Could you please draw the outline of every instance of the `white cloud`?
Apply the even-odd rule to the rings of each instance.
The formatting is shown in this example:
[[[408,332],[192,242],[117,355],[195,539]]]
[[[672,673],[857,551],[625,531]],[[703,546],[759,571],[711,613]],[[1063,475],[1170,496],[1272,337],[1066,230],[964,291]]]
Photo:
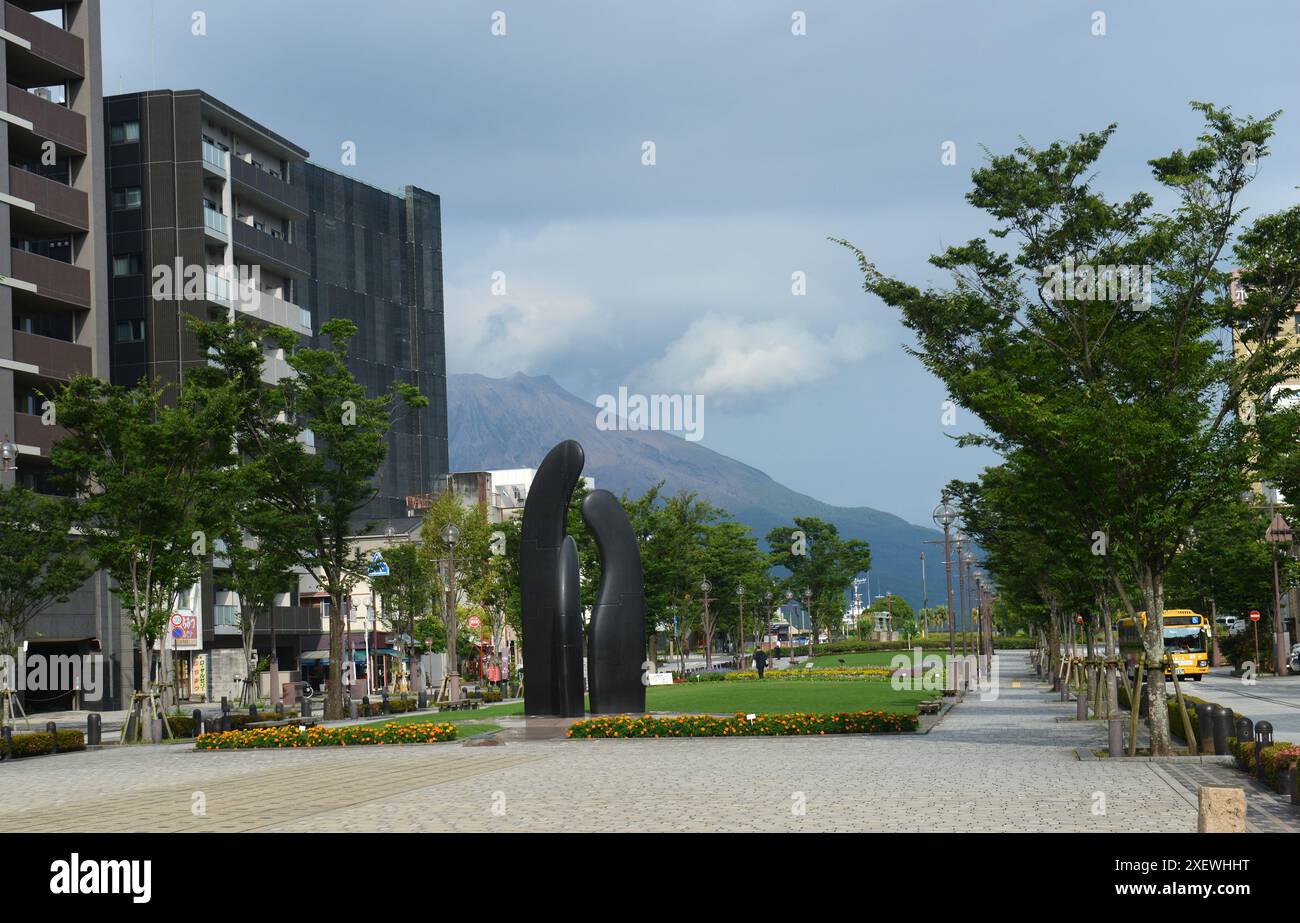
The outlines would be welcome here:
[[[815,334],[791,316],[750,322],[736,316],[711,314],[692,323],[683,335],[669,345],[661,358],[639,369],[632,380],[646,392],[703,394],[711,406],[741,408],[765,396],[788,393],[806,384],[836,375],[845,364],[859,362],[874,346],[866,324],[842,324],[826,337]]]

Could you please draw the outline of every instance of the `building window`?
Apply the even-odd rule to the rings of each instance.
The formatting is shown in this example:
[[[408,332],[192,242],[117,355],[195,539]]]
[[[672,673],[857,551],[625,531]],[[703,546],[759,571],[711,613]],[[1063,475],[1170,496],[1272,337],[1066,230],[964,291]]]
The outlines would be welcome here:
[[[138,275],[142,273],[142,255],[138,252],[113,256],[113,276],[121,276]]]
[[[110,124],[110,142],[114,144],[129,143],[139,141],[139,131],[140,127],[138,121],[132,120]]]
[[[124,187],[113,190],[112,197],[112,210],[127,210],[140,208],[142,203],[142,192],[140,186]]]
[[[145,337],[145,319],[119,320],[115,326],[115,342],[122,343],[143,342]]]

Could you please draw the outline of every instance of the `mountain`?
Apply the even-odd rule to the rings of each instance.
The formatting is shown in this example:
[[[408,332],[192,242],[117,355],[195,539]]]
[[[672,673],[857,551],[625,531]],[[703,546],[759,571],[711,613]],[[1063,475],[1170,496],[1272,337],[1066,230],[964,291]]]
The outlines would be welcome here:
[[[503,380],[475,374],[448,375],[449,446],[452,471],[536,467],[550,448],[564,439],[577,439],[587,454],[584,474],[595,478],[597,486],[619,493],[640,494],[662,479],[667,494],[686,488],[728,510],[737,520],[750,526],[760,542],[771,528],[792,523],[794,516],[814,516],[835,524],[843,536],[869,541],[873,562],[870,590],[896,592],[918,609],[922,600],[920,553],[927,551],[927,583],[931,605],[943,603],[942,555],[939,548],[921,544],[942,534],[868,507],[836,507],[789,489],[756,468],[665,432],[599,430],[596,426],[597,408],[565,390],[549,376],[535,377],[519,374]]]

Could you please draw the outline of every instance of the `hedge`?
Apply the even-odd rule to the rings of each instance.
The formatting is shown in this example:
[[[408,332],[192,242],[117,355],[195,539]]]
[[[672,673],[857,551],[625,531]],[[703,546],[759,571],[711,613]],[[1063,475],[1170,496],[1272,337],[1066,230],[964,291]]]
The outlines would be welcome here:
[[[624,715],[592,718],[576,722],[568,728],[567,737],[577,739],[690,737],[749,736],[794,736],[840,734],[863,734],[916,731],[918,719],[913,715],[872,710],[859,712],[830,714],[802,713],[757,715],[751,720],[741,712],[731,717],[700,715],[665,717]]]
[[[17,733],[12,735],[12,749],[6,754],[7,758],[18,758],[43,755],[54,752],[54,735],[44,731]],[[86,747],[84,732],[72,729],[59,729],[57,732],[58,752],[84,751]],[[0,749],[4,746],[0,741]]]
[[[298,748],[444,742],[456,739],[458,735],[456,724],[450,723],[422,722],[403,724],[388,722],[381,726],[352,725],[340,727],[311,727],[301,730],[295,726],[253,729],[200,735],[195,741],[195,749],[202,750],[265,749]]]
[[[850,639],[818,643],[814,654],[819,655],[841,653],[862,653],[886,651],[906,651],[918,646],[926,649],[947,648],[949,634],[932,632],[925,639],[915,635],[911,641],[873,641]],[[1035,649],[1038,641],[1030,637],[1010,636],[1004,637],[994,636],[994,650]],[[799,645],[792,650],[796,656],[809,655],[808,645]],[[968,646],[977,641],[977,635],[973,632],[968,635]],[[960,633],[956,638],[956,647],[960,652],[961,638]],[[791,649],[788,645],[782,645],[783,654],[789,653]]]

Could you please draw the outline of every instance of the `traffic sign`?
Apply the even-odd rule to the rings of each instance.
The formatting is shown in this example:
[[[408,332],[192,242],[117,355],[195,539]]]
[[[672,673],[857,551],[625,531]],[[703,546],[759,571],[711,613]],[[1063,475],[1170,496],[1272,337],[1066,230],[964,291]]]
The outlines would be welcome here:
[[[183,631],[181,627],[174,627],[171,632],[173,638],[178,639],[182,637]]]
[[[179,613],[174,613],[171,617],[170,621],[173,627],[180,627],[183,622],[183,616]]]
[[[1259,610],[1252,610],[1250,614],[1250,618],[1252,622],[1258,622],[1261,618]]]
[[[386,577],[390,575],[389,568],[387,564],[384,560],[380,551],[376,549],[371,556],[368,572],[368,577]]]
[[[477,615],[471,615],[468,620],[468,627],[472,630],[478,630],[481,626],[481,618]]]

